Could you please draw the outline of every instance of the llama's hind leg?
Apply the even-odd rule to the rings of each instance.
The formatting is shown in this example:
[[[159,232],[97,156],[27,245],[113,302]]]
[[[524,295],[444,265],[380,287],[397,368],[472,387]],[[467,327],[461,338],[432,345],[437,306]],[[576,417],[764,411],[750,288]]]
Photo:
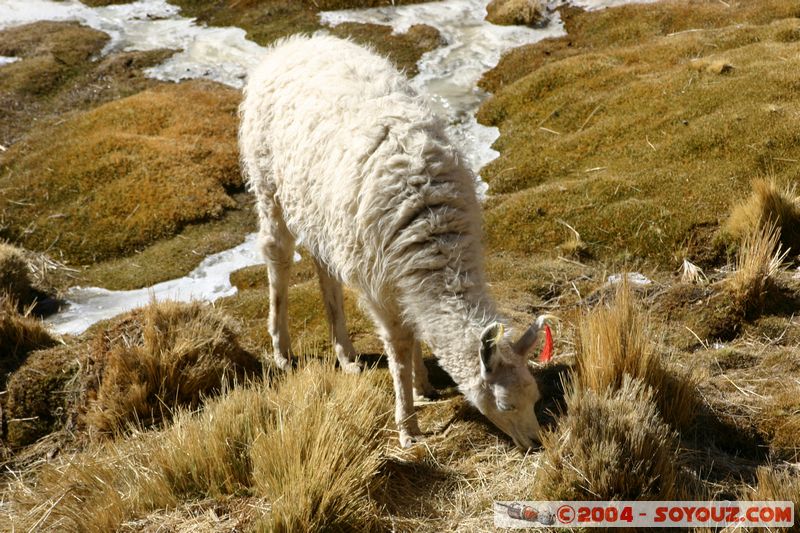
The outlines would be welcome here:
[[[420,399],[425,398],[432,399],[437,396],[437,391],[430,383],[427,370],[422,357],[422,350],[419,341],[415,341],[413,349],[413,386],[415,398]]]
[[[332,276],[325,265],[314,259],[328,321],[331,327],[335,353],[343,371],[349,373],[358,373],[362,370],[356,359],[356,352],[348,334],[344,309],[344,300],[341,282]]]
[[[265,205],[261,205],[261,218],[260,239],[263,253],[267,267],[269,282],[269,312],[268,327],[273,346],[273,355],[278,368],[287,369],[291,366],[291,343],[288,328],[288,290],[290,270],[294,251],[295,240],[286,226],[280,206],[271,201]]]

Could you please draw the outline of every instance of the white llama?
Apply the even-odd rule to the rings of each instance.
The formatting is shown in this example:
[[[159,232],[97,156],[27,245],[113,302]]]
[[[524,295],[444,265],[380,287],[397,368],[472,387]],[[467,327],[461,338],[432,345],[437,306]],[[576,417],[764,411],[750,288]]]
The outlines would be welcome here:
[[[432,392],[420,352],[420,340],[427,344],[470,402],[524,449],[530,447],[541,431],[533,409],[540,393],[527,365],[529,349],[535,344],[544,321],[543,316],[513,345],[505,336],[484,278],[480,205],[476,197],[474,176],[444,133],[443,126],[402,75],[386,59],[347,40],[321,35],[288,38],[275,45],[249,77],[241,106],[240,150],[247,181],[257,198],[261,242],[268,269],[270,297],[269,330],[277,363],[285,367],[291,358],[287,319],[288,279],[296,239],[301,239],[316,265],[338,360],[345,371],[359,372],[355,351],[347,333],[343,308],[342,282],[357,289],[379,330],[388,358],[396,395],[396,420],[402,446],[410,446],[421,433],[414,412],[413,395]]]

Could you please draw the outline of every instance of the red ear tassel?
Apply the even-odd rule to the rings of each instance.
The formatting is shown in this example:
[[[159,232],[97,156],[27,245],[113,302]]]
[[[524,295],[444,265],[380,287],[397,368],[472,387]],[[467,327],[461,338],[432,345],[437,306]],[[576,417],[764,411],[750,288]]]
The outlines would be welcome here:
[[[545,341],[540,354],[539,358],[541,362],[547,362],[551,360],[553,352],[553,340],[551,330],[549,325],[545,324]]]

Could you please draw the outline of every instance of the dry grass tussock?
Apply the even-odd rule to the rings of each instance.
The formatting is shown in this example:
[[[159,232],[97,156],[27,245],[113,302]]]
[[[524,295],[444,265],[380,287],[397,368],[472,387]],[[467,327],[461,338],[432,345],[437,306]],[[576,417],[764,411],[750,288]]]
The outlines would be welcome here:
[[[756,475],[757,477],[757,485],[744,492],[742,499],[746,499],[752,501],[790,501],[794,503],[795,507],[795,515],[796,517],[800,506],[800,471],[795,468],[779,468],[764,466],[758,468]]]
[[[92,344],[89,357],[96,369],[98,385],[95,398],[90,402],[86,416],[88,425],[102,432],[117,432],[131,422],[147,426],[158,422],[177,406],[194,407],[207,395],[219,390],[224,384],[261,371],[259,360],[239,346],[238,326],[228,317],[214,308],[200,303],[154,302],[148,306],[133,312],[119,323],[96,337]]]
[[[7,296],[0,294],[0,367],[5,371],[11,370],[6,366],[34,350],[54,345],[57,341],[40,320],[27,313],[20,314],[16,302]]]
[[[736,306],[746,312],[755,310],[762,307],[767,294],[786,257],[787,251],[782,251],[779,244],[780,236],[780,230],[773,224],[763,226],[756,226],[742,241],[737,258],[734,272],[724,280],[724,289]]]
[[[4,293],[15,300],[22,305],[30,305],[34,300],[37,293],[33,286],[29,264],[21,250],[9,244],[4,243],[0,241],[0,293]]]
[[[677,500],[686,494],[686,483],[681,474],[677,453],[678,445],[676,434],[661,418],[651,387],[639,379],[626,374],[617,388],[583,389],[578,383],[571,387],[566,396],[567,413],[560,421],[556,431],[544,434],[543,443],[545,450],[533,488],[535,494],[542,499],[565,500],[618,499],[622,500],[645,499]]]
[[[695,377],[674,365],[668,365],[660,355],[654,340],[655,332],[646,315],[636,303],[629,287],[625,284],[620,284],[611,304],[602,305],[586,315],[580,323],[576,346],[576,389],[590,390],[601,396],[608,390],[618,390],[627,378],[639,379],[653,389],[653,395],[662,417],[676,427],[681,428],[690,424],[699,406]]]
[[[774,179],[757,179],[752,182],[753,193],[742,203],[734,208],[725,225],[725,232],[738,241],[742,242],[750,238],[753,232],[768,227],[777,227],[780,243],[793,254],[800,254],[800,199],[797,195],[794,187],[780,187]]]
[[[108,531],[153,511],[208,497],[224,499],[226,495],[253,496],[262,499],[266,505],[254,507],[253,530],[290,531],[331,530],[369,530],[379,528],[377,505],[369,496],[382,481],[379,474],[391,406],[391,392],[385,377],[371,370],[355,377],[335,371],[332,365],[313,362],[269,385],[233,389],[230,393],[209,403],[201,413],[181,412],[170,428],[112,442],[71,457],[60,464],[46,464],[35,471],[31,479],[14,484],[0,522],[0,529],[51,531]]]

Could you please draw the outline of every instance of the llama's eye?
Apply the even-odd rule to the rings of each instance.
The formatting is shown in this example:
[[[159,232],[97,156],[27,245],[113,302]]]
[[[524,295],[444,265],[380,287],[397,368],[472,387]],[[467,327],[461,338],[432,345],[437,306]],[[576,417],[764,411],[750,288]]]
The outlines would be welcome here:
[[[515,406],[511,404],[506,404],[498,401],[497,406],[498,410],[504,412],[512,412],[516,410],[516,406]]]

